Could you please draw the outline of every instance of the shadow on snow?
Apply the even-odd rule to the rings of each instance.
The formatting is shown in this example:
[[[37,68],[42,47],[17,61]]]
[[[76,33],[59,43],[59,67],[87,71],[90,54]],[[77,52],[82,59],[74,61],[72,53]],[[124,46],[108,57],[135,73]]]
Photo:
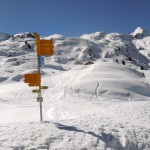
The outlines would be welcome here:
[[[73,126],[64,125],[59,123],[55,123],[55,124],[58,129],[70,131],[76,132],[80,132],[91,135],[94,137],[95,137],[104,142],[107,146],[107,148],[114,148],[116,150],[122,150],[124,149],[116,137],[115,137],[111,134],[105,133],[101,133],[101,135],[98,135],[91,131],[85,132],[87,131],[81,130]]]

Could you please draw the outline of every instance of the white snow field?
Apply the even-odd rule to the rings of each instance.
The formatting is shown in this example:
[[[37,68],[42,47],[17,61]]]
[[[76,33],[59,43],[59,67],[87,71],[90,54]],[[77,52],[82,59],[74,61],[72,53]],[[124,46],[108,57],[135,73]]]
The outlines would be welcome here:
[[[150,35],[148,31],[138,27],[132,34],[124,34],[99,32],[83,35],[80,37],[66,37],[57,34],[40,38],[47,39],[53,39],[55,46],[55,54],[50,57],[45,57],[45,66],[42,67],[42,84],[50,87],[46,90],[42,90],[42,94],[44,99],[43,106],[43,122],[40,122],[40,116],[39,103],[36,101],[37,93],[32,93],[32,90],[38,87],[30,87],[23,82],[23,75],[27,73],[32,73],[37,71],[37,62],[35,40],[32,33],[27,32],[18,34],[11,36],[0,32],[0,73],[0,150],[150,150],[150,71],[149,67],[150,59]]]

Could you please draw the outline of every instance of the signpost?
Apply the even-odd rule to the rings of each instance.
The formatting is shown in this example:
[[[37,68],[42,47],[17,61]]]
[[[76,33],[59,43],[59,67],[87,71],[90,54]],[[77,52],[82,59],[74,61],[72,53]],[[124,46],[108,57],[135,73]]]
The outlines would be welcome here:
[[[38,70],[38,72],[37,73],[31,74],[26,74],[24,75],[25,79],[24,82],[26,83],[30,83],[27,85],[32,86],[38,86],[39,88],[40,89],[35,89],[31,91],[34,93],[38,93],[37,99],[38,100],[36,101],[40,103],[40,119],[41,123],[43,121],[42,108],[43,97],[42,96],[42,91],[40,90],[44,89],[48,89],[48,86],[41,86],[41,69],[40,67],[44,66],[44,57],[42,56],[50,56],[54,54],[54,49],[53,40],[40,40],[40,38],[39,34],[35,32],[34,35],[34,36],[37,40],[36,39],[37,53]]]
[[[41,91],[41,84],[40,82],[39,87],[38,93],[37,102],[41,103],[40,104],[40,120],[42,123],[43,119],[42,110],[42,105],[43,99]],[[39,56],[37,57],[38,61],[38,73],[41,73],[40,64],[40,57]]]

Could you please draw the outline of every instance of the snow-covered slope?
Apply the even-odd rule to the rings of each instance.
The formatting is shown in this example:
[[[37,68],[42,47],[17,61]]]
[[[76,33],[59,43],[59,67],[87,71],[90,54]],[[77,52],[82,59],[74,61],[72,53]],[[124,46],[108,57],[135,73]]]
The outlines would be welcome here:
[[[85,34],[80,37],[71,37],[67,38],[62,35],[57,34],[46,37],[40,37],[43,39],[54,39],[55,53],[52,57],[45,57],[45,65],[42,69],[42,85],[46,85],[50,88],[42,91],[44,100],[43,105],[43,123],[39,123],[39,105],[36,101],[37,94],[31,92],[33,88],[28,87],[23,81],[23,74],[37,71],[37,59],[35,49],[35,39],[32,33],[28,32],[16,34],[8,38],[2,38],[0,45],[0,56],[1,60],[0,65],[0,83],[0,150],[11,150],[24,149],[29,150],[33,149],[40,150],[40,149],[53,150],[57,149],[64,150],[119,150],[150,150],[150,138],[149,134],[150,130],[150,109],[149,111],[150,104],[149,100],[150,96],[150,92],[149,49],[150,45],[149,41],[150,37],[149,32],[141,28],[137,28],[132,34],[125,34],[98,32],[89,34]]]

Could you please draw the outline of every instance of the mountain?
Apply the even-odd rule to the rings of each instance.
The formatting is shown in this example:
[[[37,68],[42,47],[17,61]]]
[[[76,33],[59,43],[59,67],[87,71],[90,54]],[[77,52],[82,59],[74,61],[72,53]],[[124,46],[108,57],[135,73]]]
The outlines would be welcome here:
[[[11,36],[2,32],[0,32],[0,41],[8,40],[10,37]]]
[[[45,37],[41,35],[41,39],[53,39],[55,55],[44,57],[45,65],[41,68],[42,82],[42,86],[48,86],[48,89],[42,90],[42,95],[44,100],[42,104],[43,108],[43,122],[39,124],[39,104],[37,101],[37,93],[32,93],[33,89],[37,90],[37,87],[30,87],[22,81],[24,74],[37,72],[36,40],[31,32],[20,33],[10,36],[4,33],[0,33],[0,73],[0,127],[0,149],[12,150],[15,149],[50,149],[55,150],[80,149],[84,150],[89,149],[110,150],[146,150],[150,149],[150,138],[149,134],[150,130],[150,108],[150,104],[149,100],[150,96],[150,50],[150,33],[146,30],[139,27],[130,34],[125,34],[98,32],[82,35],[79,37],[65,37],[62,35],[56,34]]]
[[[133,33],[131,34],[135,37],[133,38],[143,38],[147,36],[150,36],[150,34],[147,30],[140,28],[142,27],[137,27]]]

